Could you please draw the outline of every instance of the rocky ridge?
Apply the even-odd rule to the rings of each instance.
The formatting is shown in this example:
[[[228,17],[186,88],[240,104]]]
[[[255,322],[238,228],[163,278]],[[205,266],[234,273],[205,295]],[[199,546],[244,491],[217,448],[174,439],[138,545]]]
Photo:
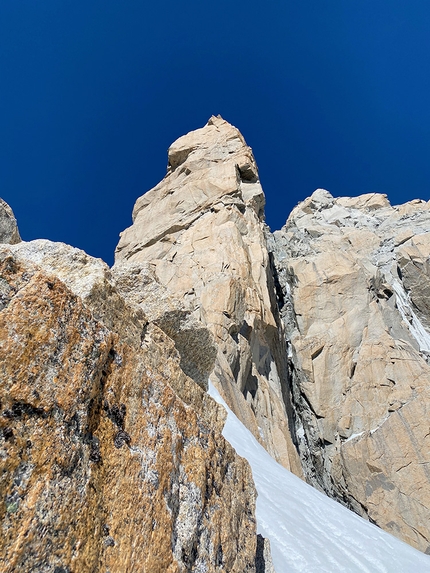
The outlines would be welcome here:
[[[180,358],[173,341],[136,306],[128,303],[117,293],[107,265],[75,248],[47,241],[0,245],[0,377],[1,381],[0,454],[0,524],[0,567],[2,571],[85,572],[145,572],[218,571],[255,572],[264,570],[268,550],[264,540],[257,541],[255,518],[255,491],[248,463],[237,455],[221,434],[226,413],[180,368]]]

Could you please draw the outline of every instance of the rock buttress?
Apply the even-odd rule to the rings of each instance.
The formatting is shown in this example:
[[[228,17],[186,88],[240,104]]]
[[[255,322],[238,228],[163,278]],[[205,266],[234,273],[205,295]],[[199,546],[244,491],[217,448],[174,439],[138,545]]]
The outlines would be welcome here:
[[[183,313],[183,318],[205,326],[212,333],[217,348],[215,364],[212,369],[201,369],[200,383],[205,386],[209,375],[233,411],[280,463],[301,476],[301,469],[290,431],[290,400],[281,323],[278,317],[270,262],[266,246],[264,215],[264,197],[252,152],[237,129],[219,117],[212,117],[206,126],[179,138],[169,149],[167,175],[159,184],[137,200],[133,212],[133,225],[122,233],[116,252],[115,275],[118,287],[124,296],[139,304],[162,329],[170,325],[169,335],[174,338],[186,367],[206,353],[198,346],[205,343],[197,337],[191,344],[181,344],[181,333],[188,328],[165,314],[167,300],[172,312]]]
[[[274,233],[273,249],[279,283],[283,291],[282,315],[287,340],[300,452],[307,480],[386,530],[423,551],[430,551],[430,439],[429,424],[430,400],[430,336],[425,327],[429,322],[430,203],[418,200],[393,208],[384,195],[370,194],[354,198],[333,198],[327,191],[319,190],[295,208],[281,231]]]

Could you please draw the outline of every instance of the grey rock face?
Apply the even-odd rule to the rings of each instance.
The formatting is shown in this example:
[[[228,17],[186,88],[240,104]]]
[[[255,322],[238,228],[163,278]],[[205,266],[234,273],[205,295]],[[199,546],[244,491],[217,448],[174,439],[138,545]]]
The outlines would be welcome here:
[[[21,241],[16,220],[11,208],[4,200],[0,198],[0,243],[15,244]]]
[[[257,536],[257,543],[256,566],[256,573],[276,573],[273,563],[271,555],[270,543],[268,539],[263,537],[259,533]]]
[[[383,195],[372,194],[354,198],[333,198],[327,191],[319,190],[295,208],[281,231],[274,233],[272,248],[276,265],[279,295],[288,351],[289,369],[292,383],[298,442],[305,474],[308,481],[388,531],[424,551],[428,549],[430,541],[430,434],[428,430],[428,414],[430,410],[430,336],[425,327],[429,322],[430,203],[415,201],[393,208]]]

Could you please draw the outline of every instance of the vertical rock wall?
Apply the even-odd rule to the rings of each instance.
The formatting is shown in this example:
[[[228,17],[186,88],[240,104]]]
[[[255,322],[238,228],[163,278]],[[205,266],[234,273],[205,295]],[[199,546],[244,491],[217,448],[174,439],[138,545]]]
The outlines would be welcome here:
[[[275,232],[273,246],[279,284],[286,338],[289,349],[289,367],[293,387],[295,415],[302,462],[307,480],[388,531],[424,551],[429,551],[430,535],[430,435],[429,428],[430,398],[430,336],[425,328],[429,323],[430,203],[416,201],[392,208],[385,196],[374,194],[353,198],[334,199],[327,191],[319,190],[295,208],[281,231]]]

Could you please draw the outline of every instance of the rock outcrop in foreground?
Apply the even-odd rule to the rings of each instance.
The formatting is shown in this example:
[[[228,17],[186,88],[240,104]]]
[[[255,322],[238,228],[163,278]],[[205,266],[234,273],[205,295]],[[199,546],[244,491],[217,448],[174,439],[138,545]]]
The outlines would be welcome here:
[[[230,408],[277,461],[310,483],[413,546],[430,552],[430,365],[430,204],[419,200],[394,208],[382,194],[336,199],[321,189],[296,207],[282,230],[272,235],[264,222],[264,198],[254,157],[238,130],[220,118],[212,117],[206,126],[179,139],[169,148],[167,177],[135,203],[132,226],[122,233],[113,268],[67,245],[43,240],[22,243],[10,206],[0,202],[0,569],[6,573],[38,571],[49,573],[183,573],[261,573],[272,569],[267,541],[257,536],[255,513],[256,493],[248,463],[222,437],[226,411],[207,394],[209,378]]]
[[[0,493],[0,570],[6,572],[145,572],[216,571],[255,572],[257,541],[255,519],[255,492],[249,466],[220,435],[226,413],[183,372],[173,343],[156,325],[149,323],[142,311],[127,304],[115,291],[107,265],[76,249],[47,241],[0,246],[0,376],[1,382]]]

